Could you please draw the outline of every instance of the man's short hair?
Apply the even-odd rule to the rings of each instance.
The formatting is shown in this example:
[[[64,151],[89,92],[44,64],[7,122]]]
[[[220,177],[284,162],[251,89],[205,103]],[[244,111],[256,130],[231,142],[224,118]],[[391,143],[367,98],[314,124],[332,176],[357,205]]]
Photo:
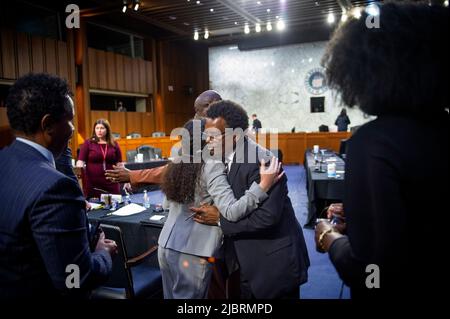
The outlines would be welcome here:
[[[257,114],[252,114],[253,117],[257,117]]]
[[[220,117],[222,117],[226,122],[228,127],[235,129],[240,128],[245,131],[249,125],[248,123],[249,119],[246,111],[238,104],[232,101],[228,100],[221,100],[223,101],[218,101],[211,104],[207,112],[207,117],[214,119]]]
[[[37,132],[39,128],[41,120],[46,114],[50,114],[55,120],[62,118],[68,111],[68,101],[67,96],[71,95],[69,87],[66,81],[56,76],[43,73],[34,74],[30,73],[18,79],[10,89],[6,99],[7,113],[10,125],[12,129],[29,134],[33,134]]]

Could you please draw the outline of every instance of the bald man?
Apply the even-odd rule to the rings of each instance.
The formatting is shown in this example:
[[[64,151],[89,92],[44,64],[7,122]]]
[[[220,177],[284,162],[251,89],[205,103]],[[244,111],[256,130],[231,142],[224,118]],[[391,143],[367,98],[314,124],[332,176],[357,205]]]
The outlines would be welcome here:
[[[105,174],[108,179],[114,182],[126,183],[130,182],[132,187],[139,187],[148,184],[161,184],[166,166],[159,167],[150,169],[136,170],[131,171],[123,167],[119,167],[115,166],[113,170],[107,170]],[[208,90],[201,93],[196,99],[194,103],[195,119],[199,119],[205,117],[210,104],[216,101],[222,100],[220,94],[214,90]]]
[[[193,117],[196,119],[200,119],[206,117],[206,113],[211,103],[222,100],[222,99],[218,92],[214,90],[207,90],[200,94],[196,99],[194,103],[195,116]]]

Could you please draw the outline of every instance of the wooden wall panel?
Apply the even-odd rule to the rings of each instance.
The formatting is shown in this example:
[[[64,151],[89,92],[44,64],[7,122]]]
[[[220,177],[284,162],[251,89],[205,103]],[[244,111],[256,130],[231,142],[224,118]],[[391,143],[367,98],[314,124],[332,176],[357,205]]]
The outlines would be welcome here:
[[[23,33],[17,33],[17,58],[18,64],[17,62],[18,70],[18,77],[19,77],[28,73],[31,72],[31,62],[29,38],[27,34]]]
[[[1,39],[1,45],[2,65],[2,70],[3,78],[8,79],[17,79],[16,56],[14,38],[15,32],[10,30],[2,29],[1,34],[0,41]]]
[[[107,80],[107,88],[110,90],[116,91],[117,89],[117,76],[115,58],[115,54],[112,52],[106,52],[106,60]]]
[[[146,85],[145,89],[145,93],[152,94],[153,94],[153,69],[152,62],[146,61],[145,62],[145,81]]]
[[[140,82],[139,67],[139,60],[137,59],[131,59],[132,67],[132,92],[140,92],[140,85],[139,80]]]
[[[121,135],[124,139],[127,133],[126,128],[126,112],[109,112],[109,115],[111,127],[112,132],[118,133]]]
[[[142,136],[151,136],[151,134],[155,131],[154,122],[154,113],[152,112],[145,112],[147,113],[142,113]]]
[[[133,90],[133,77],[132,70],[133,68],[132,63],[132,59],[125,56],[123,57],[124,65],[124,73],[125,87],[125,91],[128,92],[132,92]]]
[[[45,50],[45,68],[46,72],[52,74],[56,75],[57,74],[57,70],[56,49],[56,40],[47,38],[44,40]]]
[[[142,59],[137,59],[138,64],[139,80],[139,92],[142,93],[148,93],[146,90],[146,69],[145,61]]]
[[[57,54],[58,64],[58,75],[63,78],[69,81],[70,81],[69,68],[69,58],[68,54],[67,45],[66,43],[61,41],[57,41],[57,48],[58,56]]]
[[[106,52],[101,50],[96,50],[96,57],[97,69],[98,85],[100,89],[108,89],[107,80],[106,58]]]
[[[119,54],[116,54],[115,56],[115,60],[117,88],[118,91],[125,91],[125,84],[124,65],[124,56]]]
[[[7,108],[5,107],[0,107],[0,127],[5,126],[9,126],[9,123],[7,117]]]
[[[140,133],[142,134],[142,114],[144,114],[145,113],[137,112],[126,112],[126,114],[127,134],[129,134],[133,132]]]
[[[35,36],[31,37],[31,52],[32,58],[32,71],[36,73],[44,72],[44,64],[45,62],[44,53],[43,38]]]
[[[96,54],[95,50],[91,48],[88,48],[88,55],[89,75],[89,87],[92,88],[99,88],[97,73],[98,74],[97,68],[96,55]]]

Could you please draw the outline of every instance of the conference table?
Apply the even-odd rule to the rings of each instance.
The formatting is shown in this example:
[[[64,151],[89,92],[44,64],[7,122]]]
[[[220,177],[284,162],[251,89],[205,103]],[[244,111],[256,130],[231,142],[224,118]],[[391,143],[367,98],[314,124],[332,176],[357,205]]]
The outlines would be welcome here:
[[[131,170],[138,170],[155,168],[161,166],[163,166],[169,163],[169,160],[163,159],[159,159],[161,160],[153,160],[142,162],[127,162],[125,163],[125,167]]]
[[[315,219],[322,216],[319,216],[325,207],[330,204],[336,202],[342,202],[344,194],[344,186],[345,164],[344,160],[331,150],[320,150],[316,156],[311,150],[307,150],[305,153],[304,165],[306,173],[306,184],[308,199],[308,215],[306,224],[303,226],[309,228],[314,227],[315,223]],[[336,177],[328,177],[327,170],[327,163],[336,163]]]
[[[122,231],[127,252],[129,257],[135,257],[147,251],[148,249],[157,244],[160,232],[168,215],[168,211],[159,212],[155,211],[156,205],[152,203],[149,208],[139,213],[127,216],[122,216],[106,215],[112,211],[105,209],[94,210],[88,211],[87,217],[90,223],[97,223],[106,224],[120,227]],[[143,201],[143,194],[132,194],[130,197],[132,203],[142,205]],[[151,220],[150,218],[155,215],[160,215],[165,216],[160,220]],[[156,256],[150,261],[153,266],[158,266],[158,262]],[[119,209],[125,205],[121,204],[118,208]]]

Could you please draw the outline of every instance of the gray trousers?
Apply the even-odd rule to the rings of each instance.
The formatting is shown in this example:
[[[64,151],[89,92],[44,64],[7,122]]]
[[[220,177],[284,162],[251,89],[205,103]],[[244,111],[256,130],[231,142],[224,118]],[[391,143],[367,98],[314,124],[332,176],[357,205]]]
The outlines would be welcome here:
[[[162,276],[164,299],[206,299],[209,285],[211,280],[212,268],[212,264],[208,262],[206,258],[198,256],[183,253],[170,249],[164,248],[160,246],[158,249],[158,259]]]

